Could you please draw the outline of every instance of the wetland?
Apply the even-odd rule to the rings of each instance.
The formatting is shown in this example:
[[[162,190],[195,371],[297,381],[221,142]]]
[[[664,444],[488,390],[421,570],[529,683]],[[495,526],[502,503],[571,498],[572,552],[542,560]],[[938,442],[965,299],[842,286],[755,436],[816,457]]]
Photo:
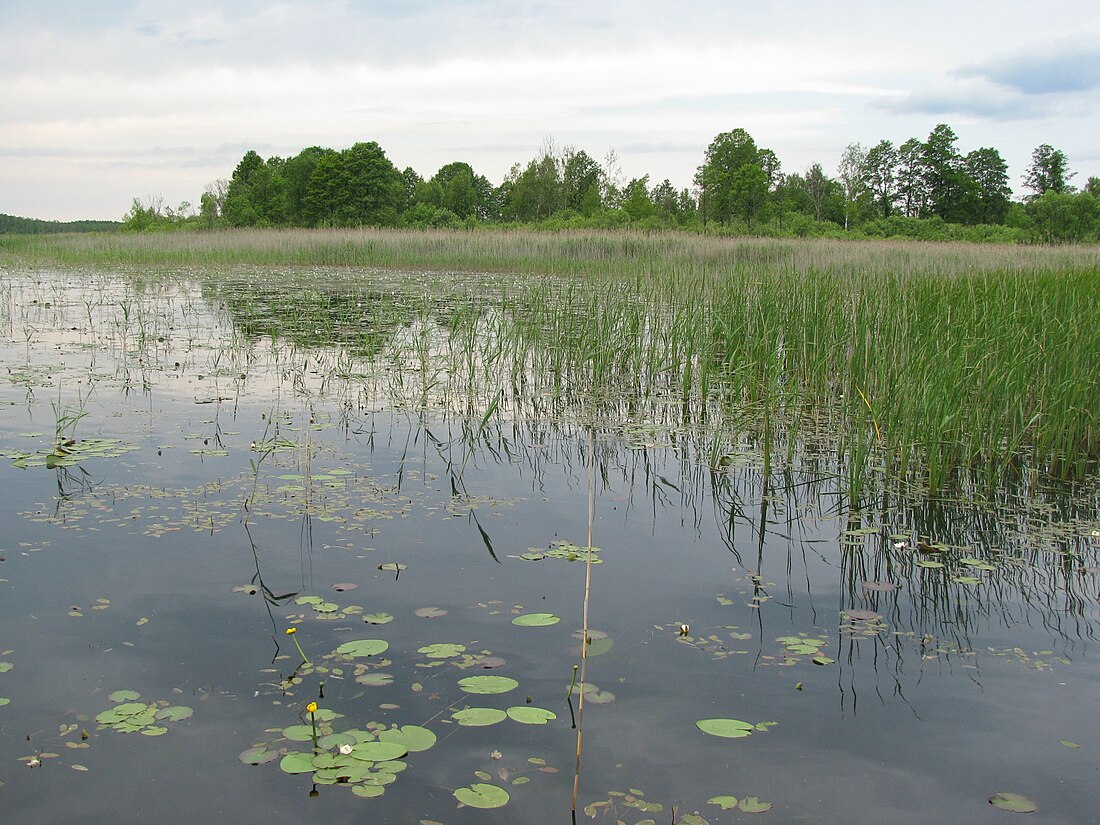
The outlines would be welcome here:
[[[1099,250],[758,240],[616,233],[293,231],[0,238],[0,491],[0,805],[23,823],[125,821],[531,823],[584,822],[1001,822],[1025,812],[1051,823],[1095,823],[1100,552],[1100,255]]]

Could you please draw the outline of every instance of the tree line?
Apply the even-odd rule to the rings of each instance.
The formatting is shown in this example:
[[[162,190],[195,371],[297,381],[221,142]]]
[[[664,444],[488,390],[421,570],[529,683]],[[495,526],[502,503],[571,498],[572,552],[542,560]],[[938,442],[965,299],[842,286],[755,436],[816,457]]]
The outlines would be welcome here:
[[[1021,183],[1028,194],[1013,201],[1007,165],[997,148],[983,147],[962,154],[953,128],[941,123],[923,141],[913,137],[898,145],[885,139],[867,148],[856,142],[846,147],[834,175],[817,163],[800,172],[784,173],[775,151],[759,146],[744,128],[721,133],[708,146],[690,188],[675,188],[668,179],[652,184],[649,175],[624,180],[613,151],[600,162],[584,151],[547,142],[532,160],[514,165],[498,186],[460,160],[446,164],[427,180],[411,168],[397,169],[377,142],[363,142],[342,150],[312,146],[289,158],[246,152],[229,179],[217,180],[202,193],[197,212],[187,202],[172,210],[158,200],[134,202],[123,224],[133,230],[181,227],[469,227],[485,224],[533,224],[556,228],[574,227],[667,229],[794,236],[898,237],[1044,243],[1100,240],[1100,178],[1092,177],[1078,191],[1065,153],[1045,143],[1035,149]]]

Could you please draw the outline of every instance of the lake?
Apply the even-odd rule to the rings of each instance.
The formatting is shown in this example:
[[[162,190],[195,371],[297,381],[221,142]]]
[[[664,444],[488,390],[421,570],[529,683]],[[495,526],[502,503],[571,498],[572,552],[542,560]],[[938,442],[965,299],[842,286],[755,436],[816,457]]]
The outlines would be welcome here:
[[[1100,619],[1100,490],[1094,468],[1071,484],[1028,474],[991,492],[963,485],[934,492],[867,479],[857,499],[824,434],[804,425],[778,450],[748,428],[717,443],[707,427],[707,398],[689,410],[674,394],[583,394],[557,364],[558,336],[498,337],[488,356],[479,343],[515,319],[493,276],[343,269],[111,270],[0,267],[3,327],[0,438],[0,807],[19,823],[236,822],[544,823],[569,821],[580,740],[577,820],[680,823],[1003,822],[1034,806],[1043,823],[1095,823],[1100,686],[1096,635]]]

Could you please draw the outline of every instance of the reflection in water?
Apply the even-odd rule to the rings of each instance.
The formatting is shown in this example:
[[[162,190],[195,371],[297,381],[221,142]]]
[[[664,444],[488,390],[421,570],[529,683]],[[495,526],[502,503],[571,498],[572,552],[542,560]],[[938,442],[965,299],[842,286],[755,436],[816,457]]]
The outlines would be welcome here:
[[[463,665],[418,655],[425,645],[454,644],[508,661],[534,702],[556,702],[563,725],[579,607],[580,565],[533,550],[583,542],[589,463],[593,466],[601,566],[593,583],[594,623],[608,641],[592,666],[607,706],[592,708],[584,737],[588,799],[602,799],[630,770],[701,807],[719,778],[739,792],[759,790],[797,759],[829,763],[868,793],[883,783],[896,794],[904,781],[877,773],[864,753],[880,738],[921,743],[909,771],[920,771],[958,726],[943,708],[971,703],[993,689],[1027,693],[1023,677],[1088,668],[1098,609],[1096,480],[1059,488],[1025,472],[993,492],[964,485],[938,497],[874,471],[854,494],[851,476],[819,432],[787,433],[778,420],[717,418],[712,398],[685,404],[674,392],[623,397],[577,390],[581,379],[534,350],[532,337],[512,339],[515,351],[483,354],[461,337],[511,320],[504,312],[481,312],[474,326],[463,323],[479,282],[457,282],[458,297],[438,294],[427,278],[404,288],[281,289],[272,281],[231,280],[158,288],[105,278],[77,284],[24,286],[39,302],[29,315],[2,400],[18,400],[26,419],[0,425],[0,447],[9,458],[49,443],[48,399],[86,398],[89,412],[73,435],[117,434],[142,445],[136,453],[55,469],[47,489],[21,505],[15,524],[96,539],[80,573],[105,591],[113,579],[100,535],[117,535],[125,585],[157,605],[152,627],[165,636],[138,639],[149,672],[208,669],[264,704],[233,709],[247,749],[264,731],[285,729],[307,695],[359,713],[385,711],[385,724],[433,722],[454,748],[410,784],[419,798],[469,782],[475,759],[500,750],[521,760],[569,753],[551,728],[544,738],[498,727],[483,736],[447,721],[451,709],[491,700],[460,695],[450,677]],[[725,715],[780,723],[739,751],[722,751],[696,738],[695,719]],[[337,646],[362,634],[391,642],[386,670],[332,660]],[[514,630],[514,612],[546,609],[563,617],[561,639],[551,629]],[[361,588],[318,611],[299,597],[332,596],[332,583],[355,580]],[[769,789],[795,818],[817,809],[779,783]],[[130,636],[131,629],[87,623],[85,646]],[[283,633],[294,621],[313,662],[300,664]],[[224,637],[228,653],[196,648],[194,626],[206,623],[208,638]],[[833,781],[828,764],[800,765],[818,790]],[[248,777],[274,795],[284,777],[274,769]],[[11,579],[50,561],[54,549],[34,555]],[[430,604],[444,604],[446,620],[414,613]],[[991,740],[1006,754],[1018,730]],[[39,610],[22,602],[4,624]],[[945,783],[956,771],[948,765],[933,778]]]

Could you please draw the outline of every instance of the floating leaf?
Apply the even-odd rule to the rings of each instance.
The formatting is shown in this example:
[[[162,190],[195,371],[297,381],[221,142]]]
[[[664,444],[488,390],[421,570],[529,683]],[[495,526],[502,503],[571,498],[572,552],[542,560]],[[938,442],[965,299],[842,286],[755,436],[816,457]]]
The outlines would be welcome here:
[[[756,796],[751,796],[740,799],[737,806],[741,811],[748,813],[763,813],[769,811],[773,808],[773,803],[767,802],[761,802]]]
[[[531,613],[518,616],[511,621],[513,625],[525,627],[532,627],[547,626],[555,624],[559,622],[560,618],[550,613]]]
[[[437,618],[447,615],[447,610],[436,607],[423,607],[415,610],[414,612],[416,616],[424,618]]]
[[[132,690],[117,690],[108,695],[108,699],[113,702],[124,702],[133,701],[139,699],[141,695],[137,692]]]
[[[484,675],[467,677],[459,681],[458,685],[464,692],[478,694],[498,694],[510,691],[517,687],[519,682],[509,677]]]
[[[1058,741],[1066,747],[1072,749],[1080,749],[1081,746],[1078,744],[1069,740],[1062,739]]]
[[[399,729],[401,733],[405,738],[409,752],[420,752],[428,750],[436,743],[437,739],[436,735],[430,730],[421,726],[413,725],[404,725]]]
[[[593,683],[586,683],[583,688],[585,702],[600,705],[610,704],[615,698],[615,694],[607,690],[601,690],[598,686]]]
[[[377,625],[386,624],[391,622],[395,619],[391,614],[383,612],[375,613],[363,615],[363,620],[368,623]]]
[[[367,657],[385,652],[389,647],[389,643],[383,640],[371,639],[364,639],[344,643],[336,649],[336,653],[340,655],[355,658]]]
[[[945,567],[942,562],[931,560],[918,560],[915,565],[923,568],[932,569],[937,569]]]
[[[523,706],[515,706],[508,708],[506,712],[508,717],[523,724],[540,725],[544,725],[549,721],[557,718],[556,714],[548,710],[541,708],[528,705]]]
[[[265,745],[259,745],[241,752],[238,756],[239,761],[245,764],[255,765],[266,764],[274,760],[279,756],[278,751],[270,750]]]
[[[306,753],[298,752],[295,752],[285,755],[280,762],[280,769],[286,773],[293,774],[312,773],[314,769],[311,755]]]
[[[376,798],[382,796],[386,790],[382,785],[362,784],[356,783],[352,787],[352,792],[358,796],[365,798]]]
[[[1020,813],[1031,813],[1038,810],[1036,803],[1024,796],[1019,794],[1008,792],[998,792],[989,799],[989,803],[1002,810]]]
[[[176,722],[188,719],[192,716],[194,712],[192,708],[184,706],[169,706],[156,712],[156,719],[169,722]]]
[[[722,810],[730,810],[736,808],[739,800],[733,796],[726,795],[724,796],[717,796],[709,798],[706,803],[710,804],[719,805]]]
[[[375,673],[367,673],[356,677],[355,681],[361,685],[378,687],[391,685],[394,679],[393,674],[377,672]]]
[[[373,741],[361,743],[355,746],[350,754],[353,758],[365,761],[378,762],[397,759],[407,754],[408,750],[407,745],[401,742]]]
[[[467,648],[462,644],[437,643],[418,648],[418,652],[424,654],[429,658],[449,658],[461,655]]]
[[[879,592],[891,592],[897,590],[897,585],[887,582],[872,581],[872,582],[863,582],[863,589],[865,590]]]
[[[874,611],[861,609],[847,609],[843,611],[849,619],[859,621],[874,621],[882,618],[881,614]]]
[[[331,585],[332,589],[338,592],[344,592],[356,589],[359,585],[356,583],[348,583],[336,583]]]
[[[965,585],[977,585],[981,583],[981,579],[973,576],[955,576],[952,580],[957,583]]]
[[[300,724],[286,727],[282,731],[283,736],[292,741],[312,741],[314,733],[312,725],[307,725]]]
[[[696,721],[696,726],[705,733],[716,736],[727,738],[742,738],[750,735],[756,726],[740,720],[723,718],[711,718]]]
[[[379,570],[395,572],[399,572],[407,569],[407,565],[401,563],[391,562],[389,563],[385,563],[378,566]]]
[[[467,708],[452,714],[452,718],[462,726],[489,726],[504,720],[507,716],[505,711],[493,708]]]
[[[820,654],[813,657],[811,661],[815,664],[823,666],[835,663],[836,660],[823,654]]]
[[[149,736],[158,736],[166,734],[168,732],[168,728],[161,726],[148,726],[141,729],[139,732],[144,735]]]
[[[469,787],[459,787],[454,792],[455,798],[462,804],[481,809],[491,809],[501,807],[508,803],[510,798],[507,791],[497,786],[485,783],[475,783]]]

